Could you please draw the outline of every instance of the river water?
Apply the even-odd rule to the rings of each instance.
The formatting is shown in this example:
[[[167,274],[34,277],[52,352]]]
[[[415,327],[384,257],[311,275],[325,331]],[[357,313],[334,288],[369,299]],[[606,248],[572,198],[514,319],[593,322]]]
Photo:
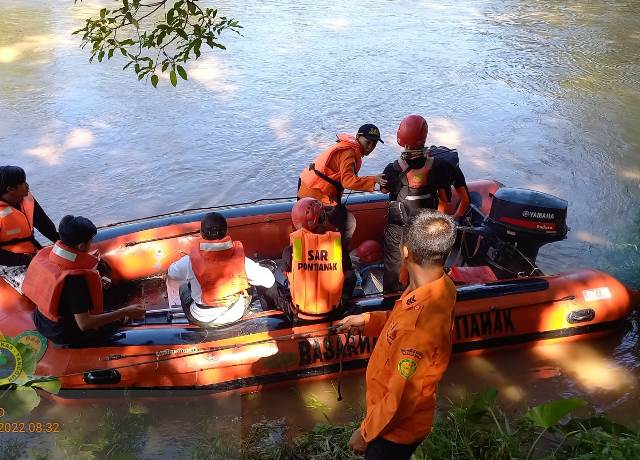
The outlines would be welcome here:
[[[494,178],[508,185],[538,189],[568,200],[570,235],[566,241],[547,246],[541,252],[539,263],[550,273],[580,266],[604,269],[633,287],[640,288],[640,3],[633,1],[578,0],[570,2],[502,0],[346,1],[331,3],[300,0],[221,2],[214,4],[245,26],[241,35],[223,35],[227,51],[206,52],[188,67],[190,80],[173,89],[164,78],[157,89],[138,80],[117,61],[91,64],[71,31],[82,26],[84,17],[113,2],[58,0],[1,0],[0,5],[0,163],[24,166],[33,192],[55,222],[66,213],[82,214],[102,224],[187,208],[294,195],[298,172],[340,132],[354,132],[363,122],[377,123],[386,142],[364,161],[363,173],[377,173],[400,152],[394,141],[398,123],[407,113],[421,113],[430,121],[429,143],[458,148],[467,179]],[[568,395],[583,395],[597,407],[628,421],[640,406],[638,392],[637,325],[633,321],[628,330],[602,340],[454,360],[442,386],[443,396],[493,385],[500,389],[504,401],[524,405]],[[212,414],[226,414],[222,426],[236,426],[241,434],[250,421],[287,416],[287,424],[304,429],[328,415],[334,422],[357,418],[362,400],[362,378],[347,379],[346,403],[334,404],[333,386],[324,382],[205,404],[153,405],[154,423],[146,439],[146,457],[156,458],[170,435],[200,428],[194,421]],[[53,407],[49,409],[71,424],[77,412]]]

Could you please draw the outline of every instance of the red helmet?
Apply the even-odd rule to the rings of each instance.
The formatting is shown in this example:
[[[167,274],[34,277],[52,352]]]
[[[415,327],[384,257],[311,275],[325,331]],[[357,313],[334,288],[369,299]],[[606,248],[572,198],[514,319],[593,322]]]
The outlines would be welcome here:
[[[359,245],[356,249],[356,254],[361,262],[365,263],[370,264],[376,263],[381,261],[383,252],[382,247],[377,241],[373,240],[366,240]]]
[[[428,132],[428,125],[426,120],[420,115],[409,115],[402,120],[397,132],[397,143],[405,149],[408,150],[418,150],[423,148],[425,144]]]
[[[319,201],[309,197],[305,197],[296,202],[293,207],[291,213],[292,222],[296,230],[303,228],[312,231],[316,229],[321,222],[324,212],[323,205]]]

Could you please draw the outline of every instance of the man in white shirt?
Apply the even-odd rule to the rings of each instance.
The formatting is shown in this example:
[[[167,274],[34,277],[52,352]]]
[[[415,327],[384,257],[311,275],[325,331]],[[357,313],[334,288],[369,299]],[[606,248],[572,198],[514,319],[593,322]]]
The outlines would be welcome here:
[[[264,309],[278,308],[279,298],[274,275],[269,269],[261,266],[245,256],[241,241],[232,241],[228,235],[226,219],[219,213],[213,212],[205,215],[201,222],[201,238],[195,241],[190,253],[172,264],[168,270],[168,279],[183,283],[180,287],[180,300],[186,316],[190,322],[205,327],[223,326],[237,321],[242,318],[251,301],[247,291],[250,285],[256,287]]]

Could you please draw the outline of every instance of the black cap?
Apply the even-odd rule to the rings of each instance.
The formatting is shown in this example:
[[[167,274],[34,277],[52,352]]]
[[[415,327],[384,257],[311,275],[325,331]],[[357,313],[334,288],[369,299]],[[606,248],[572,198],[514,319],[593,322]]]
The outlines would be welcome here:
[[[380,136],[380,131],[375,125],[371,124],[365,124],[360,127],[356,135],[361,135],[372,141],[380,142],[384,144]]]

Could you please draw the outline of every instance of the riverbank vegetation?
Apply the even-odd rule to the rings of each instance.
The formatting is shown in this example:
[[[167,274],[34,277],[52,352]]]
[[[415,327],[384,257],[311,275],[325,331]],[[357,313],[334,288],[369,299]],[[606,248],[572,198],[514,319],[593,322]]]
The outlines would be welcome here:
[[[509,414],[496,404],[497,391],[490,390],[462,401],[452,402],[439,413],[432,433],[420,446],[414,455],[413,460],[444,459],[474,460],[541,459],[549,460],[556,459],[602,460],[640,458],[640,435],[637,431],[612,421],[602,414],[588,413],[586,402],[580,399],[562,399],[531,408],[521,414]],[[357,422],[339,426],[328,424],[319,424],[310,432],[287,439],[283,432],[283,424],[266,422],[255,425],[239,451],[233,453],[225,451],[226,458],[289,460],[313,459],[318,460],[362,458],[352,454],[346,446],[352,431],[358,427]],[[214,453],[215,449],[206,449],[206,441],[191,453],[194,460],[220,458]],[[577,411],[585,412],[580,417],[573,415]]]
[[[576,398],[557,400],[515,413],[508,412],[496,403],[497,391],[490,390],[461,401],[451,402],[439,411],[433,431],[414,453],[413,460],[487,460],[528,459],[625,460],[640,457],[640,434],[635,427],[626,427],[590,410],[585,401]],[[318,424],[309,432],[299,433],[284,419],[266,420],[241,430],[242,420],[229,420],[227,432],[203,418],[186,437],[171,447],[172,453],[182,458],[194,460],[224,459],[263,460],[336,460],[361,458],[351,453],[347,446],[350,435],[359,426],[357,421],[342,425],[326,423]],[[141,405],[131,404],[126,414],[117,414],[109,409],[101,423],[88,430],[81,416],[77,423],[67,424],[66,429],[56,435],[56,450],[66,458],[99,459],[135,459],[154,458],[159,451],[151,446],[149,431],[153,426],[153,419]],[[0,441],[0,460],[53,458],[56,454],[45,448],[34,448],[21,439]]]

